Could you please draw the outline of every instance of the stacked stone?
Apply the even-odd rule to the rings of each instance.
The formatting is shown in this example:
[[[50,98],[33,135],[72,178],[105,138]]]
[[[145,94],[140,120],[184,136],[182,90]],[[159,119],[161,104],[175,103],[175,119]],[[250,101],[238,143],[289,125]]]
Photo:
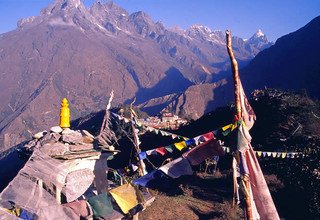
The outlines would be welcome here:
[[[57,157],[69,155],[82,154],[91,153],[94,157],[94,152],[108,149],[108,150],[112,151],[115,149],[111,146],[102,146],[95,138],[92,134],[85,130],[77,130],[77,131],[67,128],[63,129],[59,126],[55,126],[50,129],[51,132],[43,131],[36,133],[33,137],[34,139],[24,146],[26,150],[32,152],[35,147],[41,147],[41,150],[51,157]]]

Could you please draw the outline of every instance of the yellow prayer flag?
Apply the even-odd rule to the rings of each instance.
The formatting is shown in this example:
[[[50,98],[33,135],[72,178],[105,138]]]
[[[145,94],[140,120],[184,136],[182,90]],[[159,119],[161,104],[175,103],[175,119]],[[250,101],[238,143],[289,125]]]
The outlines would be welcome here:
[[[286,158],[286,152],[283,152],[281,156],[282,158]]]
[[[131,209],[137,205],[138,205],[138,200],[136,192],[136,189],[130,184],[125,184],[113,189],[112,189],[109,191],[112,196],[115,200],[119,207],[120,207],[124,214],[127,214],[129,211]]]
[[[263,156],[262,155],[262,152],[261,151],[257,151],[258,158],[259,157]]]
[[[233,124],[228,124],[230,125],[227,125],[223,127],[222,128],[223,131],[225,131],[233,126]]]
[[[187,146],[185,142],[186,141],[181,141],[183,142],[179,142],[174,144],[177,149],[181,151],[181,150]]]
[[[231,130],[232,132],[236,127],[237,129],[238,124],[237,126],[237,123],[233,124],[232,123]]]

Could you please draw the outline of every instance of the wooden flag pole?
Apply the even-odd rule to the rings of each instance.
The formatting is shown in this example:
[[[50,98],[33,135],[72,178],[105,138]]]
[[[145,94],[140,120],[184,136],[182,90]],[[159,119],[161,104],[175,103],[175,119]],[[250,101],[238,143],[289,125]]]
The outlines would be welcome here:
[[[233,52],[232,47],[231,32],[227,29],[226,34],[227,49],[230,59],[232,68],[232,72],[234,81],[234,85],[235,103],[236,114],[235,117],[235,121],[238,121],[242,116],[241,108],[240,95],[240,81],[238,68],[238,64]],[[250,195],[247,193],[245,193],[246,213],[247,219],[251,220],[252,218],[253,220],[252,208],[251,204]],[[246,188],[248,188],[249,184],[250,184],[248,179],[246,177],[243,178]],[[234,178],[234,190],[238,189],[237,188],[236,184],[237,184],[236,178],[235,180]],[[236,172],[235,168],[234,170],[233,168],[233,172]],[[234,192],[234,196],[236,194],[235,190]],[[235,178],[235,175],[233,175],[234,177]]]
[[[232,47],[231,33],[228,29],[226,32],[227,49],[230,59],[232,68],[232,72],[234,81],[234,86],[235,102],[236,112],[236,116],[239,120],[241,117],[241,112],[240,93],[240,81],[238,68],[238,64],[233,52]]]
[[[133,105],[136,100],[136,98],[135,97],[133,101],[130,105],[130,110],[131,122],[132,126],[131,124],[134,139],[134,143],[136,150],[136,151],[138,154],[141,153],[141,152],[137,138],[137,134],[136,133],[134,123],[133,125],[134,117],[136,116],[134,111],[133,109]],[[142,160],[141,161],[138,155],[139,165],[139,175],[142,176],[144,175],[144,164]]]

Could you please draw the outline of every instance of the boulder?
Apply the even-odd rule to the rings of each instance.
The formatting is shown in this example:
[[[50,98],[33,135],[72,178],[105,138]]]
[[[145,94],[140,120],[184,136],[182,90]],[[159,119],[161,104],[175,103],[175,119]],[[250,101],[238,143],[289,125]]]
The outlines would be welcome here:
[[[80,132],[72,132],[72,133],[64,135],[62,135],[62,141],[70,144],[75,144],[75,145],[83,143],[83,137]]]
[[[51,132],[56,133],[60,133],[64,130],[59,126],[53,126],[55,127],[51,127],[50,130]]]
[[[34,140],[35,139],[39,139],[43,137],[43,136],[47,134],[47,131],[43,131],[39,132],[33,135]]]
[[[62,135],[68,135],[74,133],[72,132],[76,132],[75,131],[69,128],[64,128],[62,132]]]

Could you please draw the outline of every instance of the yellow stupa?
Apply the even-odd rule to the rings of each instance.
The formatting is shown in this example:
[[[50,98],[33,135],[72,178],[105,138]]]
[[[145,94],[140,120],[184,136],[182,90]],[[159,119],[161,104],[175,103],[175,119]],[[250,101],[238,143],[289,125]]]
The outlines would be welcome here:
[[[68,100],[65,98],[64,98],[61,103],[60,116],[60,127],[63,128],[70,128],[70,110],[68,106],[69,104],[68,105]]]

